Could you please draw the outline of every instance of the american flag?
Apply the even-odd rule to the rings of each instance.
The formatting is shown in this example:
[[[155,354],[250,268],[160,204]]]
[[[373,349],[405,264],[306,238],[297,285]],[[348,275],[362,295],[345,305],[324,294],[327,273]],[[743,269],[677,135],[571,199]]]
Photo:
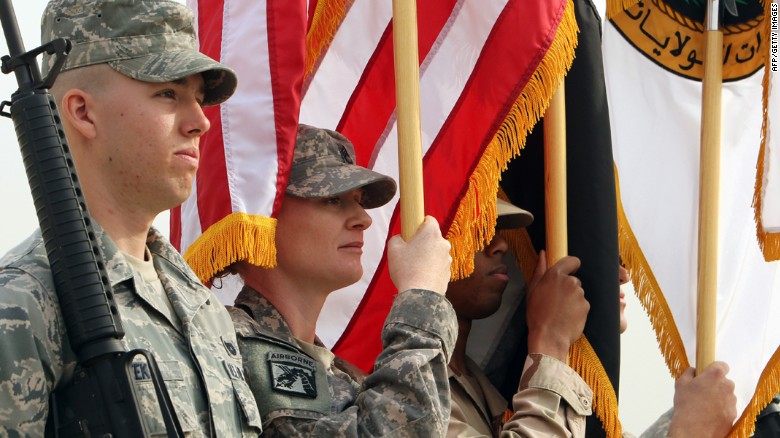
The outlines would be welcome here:
[[[239,257],[264,266],[273,266],[273,221],[284,191],[298,117],[301,122],[342,132],[355,144],[357,163],[398,179],[391,1],[304,1],[191,0],[189,4],[198,13],[200,49],[237,70],[240,84],[232,99],[210,114],[213,128],[201,143],[202,159],[193,196],[172,217],[172,238],[204,281]],[[571,63],[578,33],[572,3],[566,0],[527,1],[507,0],[439,0],[418,2],[422,142],[426,214],[436,217],[453,246],[454,277],[469,275],[474,252],[491,239],[495,224],[495,203],[500,175],[507,162],[521,152],[527,133],[541,117],[552,94]],[[364,277],[354,285],[330,294],[318,322],[318,336],[340,356],[368,371],[381,349],[380,332],[395,293],[386,268],[385,244],[389,236],[400,233],[398,197],[382,208],[369,211],[374,222],[364,237]]]

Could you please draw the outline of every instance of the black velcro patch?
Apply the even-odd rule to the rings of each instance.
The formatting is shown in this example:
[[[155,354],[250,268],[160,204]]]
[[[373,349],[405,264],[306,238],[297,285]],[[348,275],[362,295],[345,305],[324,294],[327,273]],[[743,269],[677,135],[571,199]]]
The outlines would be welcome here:
[[[274,391],[310,398],[317,398],[317,393],[315,374],[316,364],[314,360],[304,355],[286,352],[268,352],[267,358],[269,367],[271,386]]]

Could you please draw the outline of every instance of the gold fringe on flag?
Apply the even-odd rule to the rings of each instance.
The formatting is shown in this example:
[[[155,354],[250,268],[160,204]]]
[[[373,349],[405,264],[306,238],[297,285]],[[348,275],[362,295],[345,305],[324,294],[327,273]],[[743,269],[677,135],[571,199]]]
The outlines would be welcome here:
[[[237,261],[244,260],[253,265],[271,268],[276,265],[276,252],[275,241],[276,219],[262,216],[239,212],[228,215],[209,227],[185,252],[184,257],[198,277],[204,283],[209,283],[215,275]]]
[[[690,367],[686,352],[670,310],[657,282],[641,250],[625,215],[621,201],[617,170],[615,169],[617,191],[619,242],[621,256],[637,292],[638,297],[649,317],[656,335],[657,342],[672,376],[677,379],[684,370]],[[756,389],[752,398],[730,432],[729,438],[749,438],[754,430],[755,420],[760,411],[780,392],[780,348],[777,349],[759,378]]]
[[[508,161],[519,155],[525,144],[527,135],[544,113],[552,95],[571,66],[577,42],[578,27],[575,19],[573,2],[568,0],[554,39],[539,65],[489,144],[469,180],[468,190],[461,201],[452,224],[446,236],[451,244],[452,266],[451,279],[455,280],[467,277],[473,272],[473,256],[475,252],[482,250],[494,235],[496,222],[496,195],[501,174],[507,167]]]
[[[557,88],[565,72],[571,67],[578,29],[574,15],[573,3],[568,2],[553,43],[526,87],[489,145],[469,181],[469,190],[460,205],[447,237],[452,245],[453,268],[452,277],[458,279],[468,276],[473,270],[473,252],[480,250],[492,239],[495,229],[495,203],[499,177],[510,159],[518,155],[525,144],[527,135],[543,114],[553,93]],[[576,360],[571,365],[596,393],[595,411],[610,438],[620,438],[622,430],[618,417],[617,397],[607,375],[594,351],[581,345],[573,349]],[[532,273],[535,266],[528,267],[529,256],[518,259],[523,265],[524,276]],[[473,224],[471,230],[464,230],[461,224]],[[513,246],[523,247],[522,240],[513,239],[518,245]],[[484,193],[480,200],[479,193]]]
[[[763,192],[766,144],[767,136],[768,97],[770,85],[771,66],[771,62],[765,62],[764,68],[763,87],[763,119],[761,131],[761,143],[756,168],[757,169],[753,203],[758,243],[762,251],[765,261],[773,261],[780,260],[780,233],[769,233],[764,230],[761,215],[763,204]],[[772,20],[764,18],[762,25],[762,33],[769,36],[772,31],[771,28]],[[767,0],[763,0],[764,4],[764,17],[771,17],[771,13],[770,8],[773,1]]]
[[[652,326],[656,334],[656,338],[668,368],[673,377],[677,379],[685,369],[690,367],[685,348],[669,307],[663,295],[659,285],[643,253],[629,224],[622,205],[617,167],[615,165],[615,178],[618,218],[618,234],[620,253],[624,266],[628,271],[636,291],[637,296],[649,317]]]
[[[570,348],[569,364],[588,384],[594,392],[593,409],[599,419],[608,438],[621,438],[623,433],[621,424],[618,417],[618,403],[614,388],[595,351],[583,334]]]
[[[574,13],[573,3],[569,0],[552,44],[491,142],[469,180],[469,188],[460,205],[447,237],[452,246],[452,280],[469,276],[473,270],[473,254],[483,248],[494,236],[496,222],[495,205],[499,179],[509,160],[519,155],[524,146],[528,134],[544,113],[554,92],[571,66],[576,45],[578,29]],[[598,404],[593,404],[596,412],[610,438],[620,438],[622,430],[618,417],[617,397],[602,365],[591,347],[590,354],[581,347],[574,352],[579,361],[573,367],[583,378],[590,387],[598,391]],[[527,271],[524,265],[524,272],[533,272],[533,266]]]
[[[583,335],[570,349],[569,364],[586,382],[593,390],[594,394],[593,407],[595,413],[600,420],[608,438],[622,438],[622,426],[619,420],[617,396],[609,378],[598,357],[588,340]],[[530,282],[538,259],[538,253],[534,248],[526,229],[500,230],[501,234],[507,241],[517,263],[521,267],[527,286]],[[504,193],[500,191],[498,196],[507,201]]]
[[[623,12],[629,8],[635,5],[640,0],[607,0],[606,11],[607,18],[608,20],[613,18],[617,15]]]
[[[754,395],[742,414],[736,422],[728,436],[730,438],[747,438],[753,435],[755,427],[755,420],[760,412],[773,398],[776,394],[780,393],[780,347],[770,359],[767,365],[759,378],[756,390]]]
[[[306,37],[306,53],[304,78],[308,78],[320,62],[320,58],[327,50],[330,45],[348,10],[355,0],[319,0],[312,15],[311,25]]]

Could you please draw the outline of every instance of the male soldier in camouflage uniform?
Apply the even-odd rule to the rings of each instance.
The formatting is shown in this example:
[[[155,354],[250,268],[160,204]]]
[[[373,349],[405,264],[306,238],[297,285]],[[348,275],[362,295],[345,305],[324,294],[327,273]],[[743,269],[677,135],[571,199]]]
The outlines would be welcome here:
[[[83,190],[107,264],[108,275],[126,333],[123,342],[128,350],[139,348],[151,351],[155,356],[182,427],[187,436],[256,436],[261,432],[257,407],[240,370],[241,359],[230,317],[210,291],[201,284],[177,252],[151,225],[157,213],[181,204],[190,193],[198,161],[199,138],[210,128],[201,106],[219,104],[234,92],[237,80],[232,70],[197,52],[191,11],[177,2],[157,0],[56,0],[48,4],[42,20],[42,41],[63,37],[72,39],[73,50],[52,91],[55,96]],[[5,255],[0,265],[0,436],[41,437],[50,414],[49,396],[71,381],[76,363],[67,336],[40,231]],[[134,383],[147,410],[142,417],[153,436],[166,435],[155,394],[141,368]],[[51,60],[44,59],[45,69],[50,67]]]
[[[443,295],[449,279],[449,244],[442,236],[435,219],[428,217],[408,244],[395,235],[388,244],[389,273],[399,292],[386,320],[382,335],[384,350],[376,360],[373,372],[361,383],[315,336],[316,321],[326,298],[330,292],[358,281],[362,274],[361,259],[364,232],[372,223],[365,210],[383,205],[391,199],[396,191],[394,180],[354,164],[352,143],[337,132],[302,125],[299,129],[286,196],[278,216],[276,238],[278,266],[270,270],[241,262],[231,267],[246,283],[230,312],[236,326],[246,375],[260,408],[264,431],[267,436],[333,437],[382,436],[405,437],[443,437],[449,415],[449,390],[446,367],[457,334],[454,311]]]
[[[548,270],[542,252],[526,298],[529,330],[529,353],[523,368],[519,386],[512,400],[512,409],[507,411],[507,402],[476,363],[466,355],[466,348],[473,320],[485,318],[497,312],[509,280],[507,266],[502,262],[509,245],[497,232],[488,245],[474,256],[474,272],[469,277],[449,283],[446,295],[454,307],[458,320],[458,337],[453,355],[449,365],[452,400],[452,413],[447,434],[448,438],[473,437],[584,437],[586,416],[591,414],[592,389],[566,363],[569,346],[582,334],[589,308],[579,279],[570,274],[580,266],[577,257],[564,257]],[[497,205],[497,229],[521,228],[529,225],[534,217],[528,212],[500,199]]]

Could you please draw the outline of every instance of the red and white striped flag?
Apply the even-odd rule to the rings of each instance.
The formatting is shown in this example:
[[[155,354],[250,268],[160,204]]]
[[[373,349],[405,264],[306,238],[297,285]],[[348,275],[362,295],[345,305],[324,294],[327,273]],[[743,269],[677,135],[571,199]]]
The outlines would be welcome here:
[[[171,241],[184,253],[187,260],[202,280],[210,280],[216,273],[237,260],[244,259],[261,266],[272,266],[275,262],[274,232],[275,220],[286,186],[296,136],[303,74],[307,12],[305,0],[188,0],[188,5],[196,12],[200,50],[234,69],[240,78],[237,91],[231,99],[218,107],[204,109],[211,122],[211,131],[201,140],[199,168],[191,197],[171,214]]]
[[[569,67],[576,34],[572,5],[565,0],[529,2],[494,0],[475,2],[449,0],[418,2],[422,142],[426,213],[437,218],[453,246],[454,276],[470,274],[474,250],[480,248],[495,226],[495,200],[500,174],[508,160],[519,152],[526,134],[542,113],[557,82]],[[316,68],[307,79],[300,117],[303,123],[339,130],[354,142],[358,163],[398,179],[398,170],[393,59],[391,2],[355,1],[337,17],[343,17],[333,38],[315,63]],[[389,279],[383,250],[388,237],[400,232],[397,197],[383,208],[370,211],[374,223],[365,235],[364,276],[359,283],[330,295],[318,322],[318,335],[341,356],[368,371],[381,348],[380,331],[396,291]]]
[[[172,237],[203,281],[241,257],[261,266],[274,265],[273,237],[274,219],[286,182],[297,119],[298,86],[304,74],[300,122],[340,131],[353,141],[358,163],[398,179],[391,2],[330,0],[310,1],[307,27],[306,5],[301,1],[191,0],[190,6],[197,8],[201,50],[238,71],[239,87],[233,98],[211,113],[212,129],[201,143],[202,157],[194,194],[174,215]],[[421,108],[426,213],[437,218],[453,246],[454,277],[469,275],[474,254],[491,238],[495,225],[495,203],[500,175],[509,160],[520,152],[526,135],[546,109],[549,98],[571,64],[577,32],[572,3],[567,0],[526,1],[510,0],[442,0],[418,2]],[[384,257],[387,237],[400,232],[396,198],[384,207],[369,211],[374,221],[365,236],[363,280],[352,286],[331,294],[318,322],[318,335],[335,353],[368,371],[381,348],[380,331],[396,291],[389,278]],[[306,35],[306,65],[302,58],[304,30]]]
[[[391,3],[366,0],[310,0],[307,13],[303,1],[189,0],[199,15],[199,37],[203,51],[238,70],[239,87],[232,99],[210,114],[213,130],[201,141],[202,159],[193,197],[173,216],[172,238],[204,282],[234,261],[242,258],[263,266],[274,266],[273,230],[288,172],[298,115],[302,123],[338,130],[354,143],[357,163],[398,179]],[[544,113],[551,96],[572,63],[578,33],[572,0],[480,0],[430,0],[417,3],[425,212],[437,218],[453,247],[453,278],[465,277],[473,270],[473,254],[492,238],[495,226],[495,204],[500,176],[508,161],[520,153],[528,133]],[[389,237],[400,232],[398,198],[383,207],[369,211],[374,223],[364,235],[363,277],[357,284],[330,294],[320,317],[317,334],[336,354],[368,371],[381,350],[381,329],[396,291],[386,270],[385,245]],[[598,414],[616,424],[616,407]],[[223,286],[221,300],[233,301]],[[303,63],[303,35],[307,59]]]
[[[309,3],[308,16],[304,1],[190,0],[190,6],[197,10],[201,50],[238,71],[240,87],[233,98],[209,114],[213,129],[201,142],[201,164],[193,196],[172,217],[171,235],[201,279],[206,280],[239,258],[264,266],[274,266],[275,253],[273,242],[274,218],[284,191],[299,113],[301,122],[340,131],[353,141],[359,164],[398,178],[391,2],[328,0]],[[509,160],[520,152],[526,135],[545,110],[551,94],[571,64],[577,33],[572,2],[565,0],[522,2],[515,0],[442,0],[419,2],[418,11],[424,181],[426,213],[436,217],[453,245],[454,277],[466,276],[472,271],[473,253],[491,238],[495,224],[495,201],[500,175]],[[400,230],[396,198],[383,208],[369,211],[374,221],[365,238],[363,280],[330,296],[318,322],[318,336],[341,356],[368,371],[381,348],[380,331],[396,291],[388,276],[384,254],[385,241]],[[308,59],[304,66],[304,34]]]

